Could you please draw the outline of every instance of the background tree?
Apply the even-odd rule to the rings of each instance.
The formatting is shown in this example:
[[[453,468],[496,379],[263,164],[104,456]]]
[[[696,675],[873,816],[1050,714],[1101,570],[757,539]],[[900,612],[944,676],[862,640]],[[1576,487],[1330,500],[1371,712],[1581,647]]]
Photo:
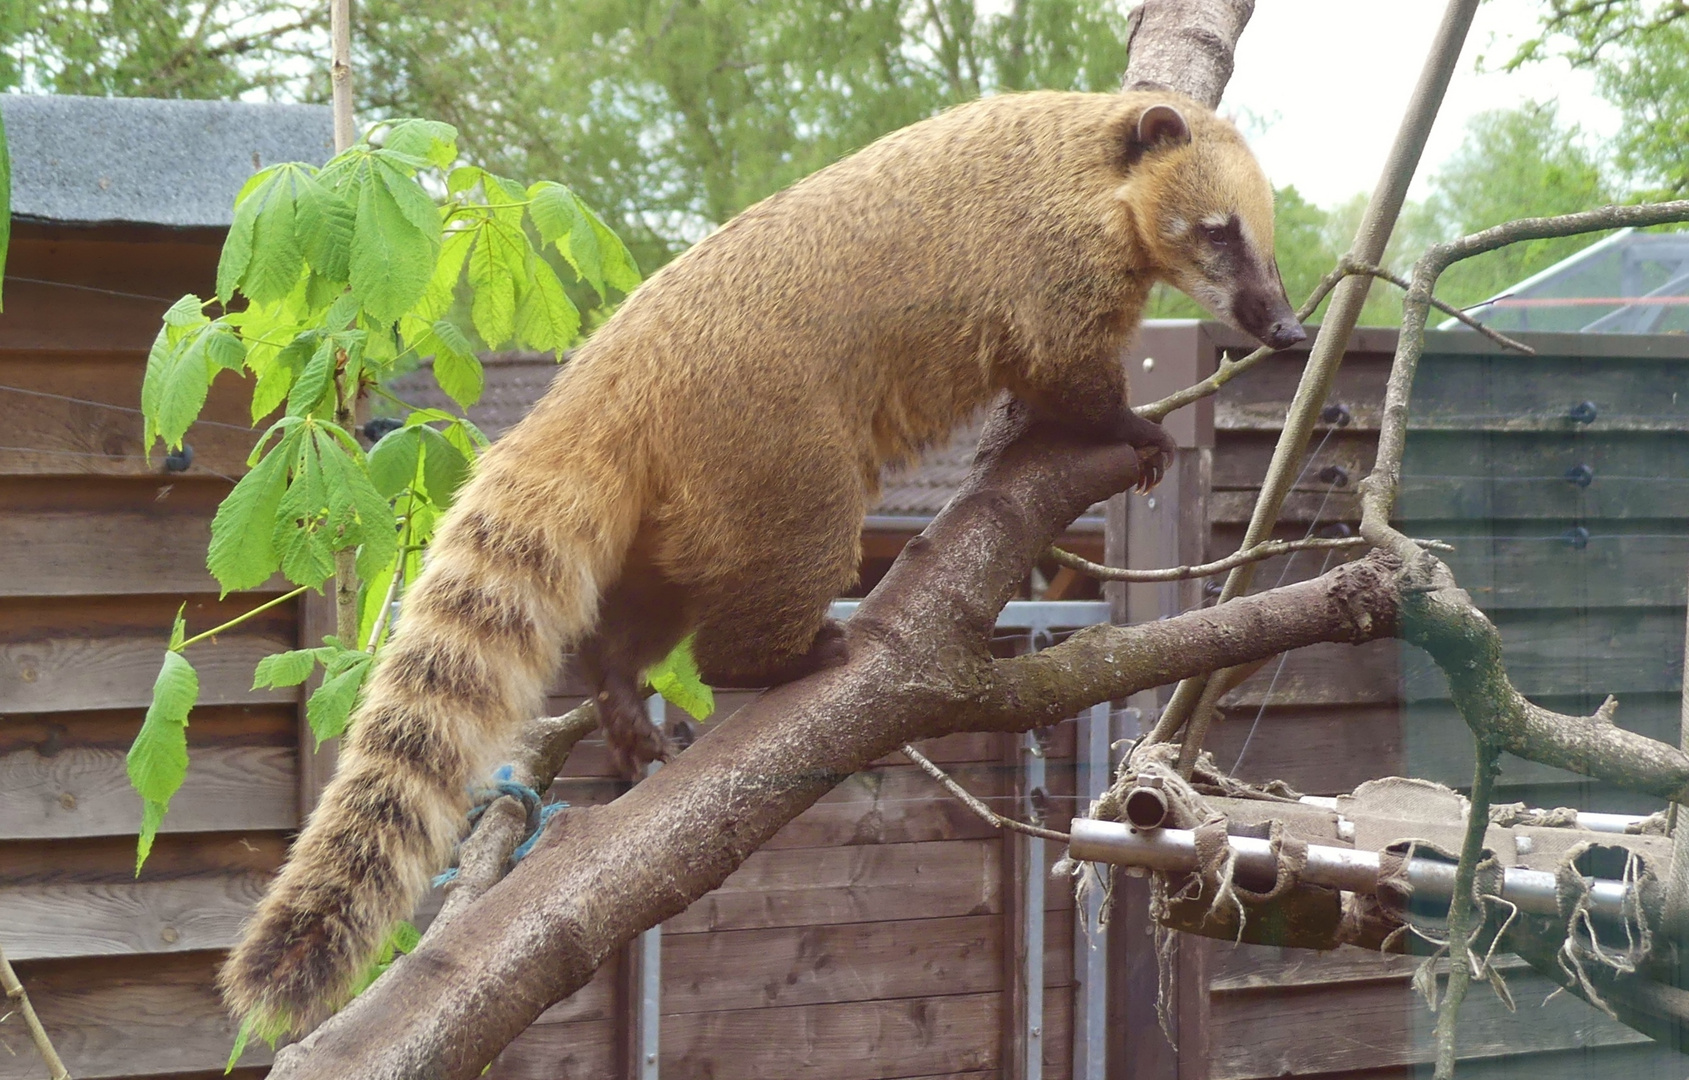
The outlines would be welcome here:
[[[321,75],[312,56],[326,28],[326,7],[310,0],[12,0],[0,5],[0,90],[18,87],[40,93],[229,99],[260,89],[289,99],[303,96],[311,79]]]

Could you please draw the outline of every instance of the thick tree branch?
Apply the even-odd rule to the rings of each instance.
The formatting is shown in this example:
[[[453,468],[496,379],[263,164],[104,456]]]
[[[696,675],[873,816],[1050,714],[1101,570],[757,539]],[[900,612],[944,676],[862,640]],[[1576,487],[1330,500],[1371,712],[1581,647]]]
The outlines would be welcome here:
[[[1126,91],[1171,89],[1212,106],[1217,106],[1231,75],[1236,44],[1253,12],[1254,0],[1146,0],[1129,15],[1127,38],[1129,60],[1122,87]]]

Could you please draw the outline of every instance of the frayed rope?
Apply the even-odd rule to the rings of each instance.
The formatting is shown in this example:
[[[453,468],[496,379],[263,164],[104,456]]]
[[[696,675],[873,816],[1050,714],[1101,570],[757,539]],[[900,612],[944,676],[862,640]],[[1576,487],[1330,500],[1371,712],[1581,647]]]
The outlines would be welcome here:
[[[541,795],[532,788],[513,779],[514,772],[512,764],[504,764],[495,771],[492,784],[474,791],[475,801],[468,812],[467,819],[472,828],[490,805],[504,797],[514,798],[523,804],[529,827],[527,837],[511,852],[510,861],[513,865],[531,852],[551,819],[569,805],[565,800],[543,805]],[[456,879],[460,869],[454,866],[433,879],[433,887],[438,888]]]

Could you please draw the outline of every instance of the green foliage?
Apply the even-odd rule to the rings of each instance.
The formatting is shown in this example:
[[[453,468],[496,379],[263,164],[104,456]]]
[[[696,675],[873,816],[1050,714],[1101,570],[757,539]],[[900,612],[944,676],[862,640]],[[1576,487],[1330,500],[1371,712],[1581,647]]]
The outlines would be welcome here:
[[[187,767],[185,728],[198,685],[184,649],[308,588],[321,588],[337,571],[337,554],[352,552],[360,590],[358,638],[266,657],[257,667],[253,686],[295,686],[321,668],[323,680],[307,701],[306,716],[319,742],[343,734],[391,621],[393,602],[421,571],[421,555],[487,439],[470,421],[435,409],[414,410],[367,454],[348,428],[356,400],[416,357],[432,355],[441,389],[464,407],[480,397],[483,375],[471,334],[453,319],[463,295],[482,343],[561,352],[578,336],[581,318],[548,256],[601,298],[636,287],[639,274],[624,245],[572,191],[557,184],[520,185],[474,166],[457,167],[456,129],[431,120],[388,121],[320,169],[292,162],[255,173],[237,196],[234,220],[217,267],[217,318],[206,313],[213,302],[187,295],[169,309],[150,352],[141,397],[146,441],[177,448],[201,412],[213,381],[223,370],[253,376],[252,421],[269,422],[249,455],[248,468],[213,516],[207,565],[225,595],[261,586],[279,573],[299,589],[188,640],[179,617],[146,721],[130,755],[130,779],[143,799],[141,862]]]
[[[1651,0],[1545,0],[1539,35],[1525,41],[1508,64],[1509,68],[1555,56],[1594,70],[1600,93],[1620,109],[1623,118],[1614,135],[1615,164],[1646,199],[1680,197],[1689,190],[1689,158],[1683,151],[1689,143],[1689,4]]]
[[[1560,126],[1553,104],[1481,113],[1469,122],[1466,142],[1433,180],[1432,193],[1425,206],[1431,229],[1439,238],[1454,238],[1521,217],[1557,215],[1592,209],[1616,200],[1599,160],[1582,145],[1578,129]],[[1599,238],[1598,234],[1522,242],[1456,265],[1443,275],[1437,292],[1444,301],[1462,307],[1477,303],[1584,248]]]
[[[400,921],[395,925],[371,963],[354,982],[351,997],[359,996],[382,975],[400,955],[410,954],[421,942],[421,933],[407,921]]]
[[[700,720],[707,719],[714,711],[715,706],[712,688],[702,681],[695,660],[693,650],[693,635],[688,635],[661,661],[645,673],[646,683],[666,700]]]
[[[143,725],[127,756],[127,771],[131,784],[143,800],[143,814],[137,853],[136,874],[140,873],[172,798],[185,779],[188,763],[186,736],[188,714],[197,699],[199,684],[197,673],[182,653],[185,634],[184,614],[179,610]]]
[[[982,93],[1035,88],[1110,90],[1118,86],[1125,59],[1122,0],[1022,0],[1010,6],[966,0],[868,0],[842,5],[831,0],[785,0],[776,6],[709,0],[682,5],[636,0],[585,0],[565,5],[518,0],[370,0],[357,6],[361,108],[438,116],[457,125],[474,155],[496,171],[519,178],[563,177],[631,243],[642,265],[656,266],[745,207],[888,132]]]

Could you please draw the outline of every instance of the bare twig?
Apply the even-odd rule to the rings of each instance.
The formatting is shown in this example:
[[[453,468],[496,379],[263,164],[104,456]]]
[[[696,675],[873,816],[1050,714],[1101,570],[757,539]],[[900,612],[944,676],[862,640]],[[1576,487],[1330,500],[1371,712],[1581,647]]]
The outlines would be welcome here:
[[[36,1014],[26,991],[9,962],[0,949],[0,988],[22,1018],[48,1070],[50,1080],[69,1080],[70,1074],[54,1048],[49,1037]]]
[[[1070,836],[1065,833],[1026,824],[997,814],[911,745],[905,744],[900,751],[971,810],[993,826],[1063,843],[1070,843]]]
[[[1392,232],[1478,4],[1478,0],[1449,0],[1388,158],[1346,259],[1354,266],[1378,265]],[[1336,287],[1284,423],[1241,547],[1252,548],[1269,538],[1299,471],[1310,435],[1327,398],[1370,287],[1370,274],[1345,277]],[[1169,737],[1162,730],[1187,724],[1178,769],[1187,777],[1193,768],[1225,678],[1185,679],[1176,689],[1151,739]],[[1243,564],[1230,572],[1219,599],[1222,604],[1244,593],[1252,581],[1254,564]]]
[[[1430,305],[1507,349],[1533,356],[1538,355],[1534,348],[1497,331],[1473,318],[1464,311],[1432,296],[1429,300]],[[1381,267],[1349,263],[1345,260],[1351,272],[1368,274],[1394,285],[1406,292],[1411,290],[1411,285],[1407,280]]]
[[[1436,1058],[1434,1080],[1453,1080],[1458,1014],[1474,973],[1470,942],[1474,929],[1474,886],[1477,865],[1483,855],[1483,845],[1490,818],[1489,812],[1495,778],[1499,770],[1499,750],[1480,738],[1477,744],[1477,761],[1466,826],[1447,919],[1450,964],[1447,988],[1439,1010],[1436,1026]]]
[[[1217,575],[1244,563],[1264,560],[1286,553],[1305,550],[1335,550],[1369,546],[1369,542],[1359,536],[1342,538],[1308,538],[1297,540],[1272,540],[1247,550],[1240,550],[1222,559],[1203,564],[1146,570],[1123,568],[1096,563],[1056,546],[1049,548],[1047,554],[1057,563],[1102,581],[1121,581],[1135,583],[1152,583],[1178,581]],[[1418,545],[1431,550],[1452,551],[1453,546],[1437,540],[1417,540]]]

